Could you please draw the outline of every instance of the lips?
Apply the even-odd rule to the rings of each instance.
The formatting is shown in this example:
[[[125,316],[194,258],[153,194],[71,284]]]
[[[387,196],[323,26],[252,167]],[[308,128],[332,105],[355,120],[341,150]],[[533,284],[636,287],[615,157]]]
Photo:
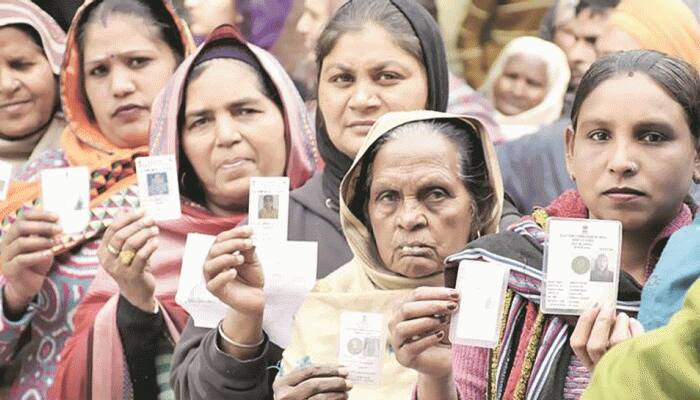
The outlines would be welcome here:
[[[601,194],[605,196],[613,200],[613,201],[624,202],[632,201],[640,198],[646,196],[646,193],[636,189],[627,187],[616,187],[607,190]]]
[[[352,128],[369,128],[373,125],[375,121],[373,120],[361,120],[359,121],[354,121],[346,125],[347,127]]]
[[[434,254],[434,250],[433,246],[418,242],[412,242],[403,244],[397,247],[397,250],[399,257],[429,257]]]
[[[148,108],[140,105],[134,104],[126,104],[128,105],[123,105],[119,107],[113,112],[112,117],[115,118],[126,119],[128,120],[136,118],[144,111],[148,111]]]
[[[15,112],[20,111],[26,107],[31,105],[31,100],[27,100],[23,101],[18,101],[10,102],[0,105],[0,111],[5,112],[11,113]]]
[[[217,167],[223,170],[236,170],[245,166],[253,162],[252,158],[240,157],[228,159],[219,163]]]

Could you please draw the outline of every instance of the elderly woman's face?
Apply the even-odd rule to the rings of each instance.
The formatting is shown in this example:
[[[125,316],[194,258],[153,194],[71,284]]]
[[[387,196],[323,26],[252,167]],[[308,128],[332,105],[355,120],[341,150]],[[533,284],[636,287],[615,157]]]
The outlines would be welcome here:
[[[35,132],[42,128],[52,117],[58,99],[57,94],[57,84],[49,63],[42,50],[26,32],[14,27],[2,27],[0,31],[0,135],[9,138],[20,138]]]
[[[456,146],[438,134],[426,135],[407,134],[385,144],[378,152],[374,162],[368,209],[369,217],[379,255],[386,268],[395,273],[412,278],[428,276],[440,271],[445,257],[463,248],[470,236],[472,218],[471,197],[459,176],[459,156]]]
[[[540,104],[546,96],[548,87],[546,63],[541,59],[533,55],[517,54],[508,59],[500,76],[496,81],[494,87],[494,104],[498,111],[505,115],[517,115],[533,108]]]
[[[185,118],[183,127],[182,142],[185,154],[194,169],[204,191],[208,206],[215,213],[220,210],[239,210],[246,209],[251,176],[279,176],[283,175],[286,159],[283,116],[277,106],[261,90],[259,79],[253,69],[247,65],[233,60],[215,60],[207,63],[206,68],[198,77],[190,82],[187,92]]]

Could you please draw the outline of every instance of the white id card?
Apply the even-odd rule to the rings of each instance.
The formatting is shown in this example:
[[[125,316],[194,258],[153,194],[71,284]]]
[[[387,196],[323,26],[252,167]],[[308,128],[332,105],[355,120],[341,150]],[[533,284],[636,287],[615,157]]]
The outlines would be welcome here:
[[[450,342],[458,344],[488,348],[495,348],[499,339],[502,310],[510,272],[508,267],[500,264],[490,263],[479,261],[465,260],[460,262],[455,289],[460,290],[460,301],[458,313],[454,316],[450,325]]]
[[[379,385],[382,369],[382,359],[384,351],[384,321],[383,314],[377,313],[349,312],[342,312],[340,319],[339,363],[349,370],[349,380],[355,384],[372,385]]]
[[[89,172],[86,167],[47,169],[40,172],[42,195],[42,206],[44,210],[57,214],[59,218],[59,224],[65,234],[76,234],[85,230],[90,220],[90,183]]]
[[[544,281],[542,294],[541,311],[546,314],[579,315],[596,304],[602,304],[615,301],[617,297],[622,237],[622,224],[618,221],[582,219],[549,218],[547,224],[547,238],[544,255]]]
[[[13,169],[11,164],[7,162],[0,161],[0,201],[6,200],[9,190],[12,174]]]
[[[281,242],[287,240],[288,228],[289,190],[289,177],[254,177],[250,180],[249,203],[249,224],[253,229],[254,234],[253,239],[255,243],[270,242]]]
[[[147,214],[156,221],[163,221],[179,219],[181,216],[181,210],[179,188],[177,176],[177,167],[174,155],[165,155],[161,156],[141,157],[136,159],[136,166],[139,190],[139,198],[141,208],[145,209]]]

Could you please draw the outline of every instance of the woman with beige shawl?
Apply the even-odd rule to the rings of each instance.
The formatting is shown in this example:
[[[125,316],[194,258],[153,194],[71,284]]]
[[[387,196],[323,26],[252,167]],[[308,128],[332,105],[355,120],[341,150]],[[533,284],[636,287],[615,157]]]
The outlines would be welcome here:
[[[496,232],[501,211],[502,197],[501,179],[496,158],[487,133],[478,120],[430,111],[389,113],[375,123],[341,186],[341,219],[346,237],[354,255],[353,260],[317,283],[296,314],[292,342],[283,355],[282,370],[275,383],[275,398],[307,398],[320,393],[337,393],[337,398],[364,399],[408,399],[418,374],[396,362],[386,331],[389,316],[398,302],[415,288],[443,286],[443,259],[477,236]],[[374,338],[347,338],[344,321],[350,318],[379,327]],[[362,353],[365,361],[375,362],[372,371],[359,374],[338,355]],[[437,328],[429,340],[444,341],[445,334],[438,326],[447,319],[443,316],[455,309],[455,302],[445,302],[446,310],[435,317]],[[326,372],[316,373],[314,385],[309,384],[309,370]]]

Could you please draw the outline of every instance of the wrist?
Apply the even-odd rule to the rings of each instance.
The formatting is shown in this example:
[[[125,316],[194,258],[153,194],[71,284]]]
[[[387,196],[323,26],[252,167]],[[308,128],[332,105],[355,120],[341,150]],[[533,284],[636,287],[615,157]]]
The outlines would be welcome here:
[[[7,283],[3,289],[3,303],[6,315],[10,315],[15,316],[24,314],[32,301],[37,294],[32,294],[31,296],[23,295],[21,290],[17,291],[11,283]]]
[[[228,340],[218,339],[220,348],[225,352],[241,360],[246,360],[254,358],[258,356],[262,347],[264,346],[264,335],[262,327],[262,315],[258,316],[252,316],[241,314],[231,310],[227,314],[220,324],[220,331]],[[244,347],[234,345],[230,342],[233,342],[244,345]],[[259,344],[259,346],[248,346]]]
[[[121,290],[121,295],[133,306],[145,312],[155,314],[158,309],[156,300],[153,295],[145,295],[131,294]]]
[[[456,387],[454,383],[452,372],[451,371],[444,375],[430,375],[423,373],[419,373],[417,388],[417,398],[420,399],[458,400]]]

